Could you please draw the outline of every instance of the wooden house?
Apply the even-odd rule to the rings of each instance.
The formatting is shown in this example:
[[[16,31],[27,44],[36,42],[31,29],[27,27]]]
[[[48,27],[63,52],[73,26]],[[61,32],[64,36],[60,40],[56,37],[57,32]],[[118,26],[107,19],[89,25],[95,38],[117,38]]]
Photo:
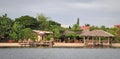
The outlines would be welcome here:
[[[46,31],[36,30],[32,30],[38,34],[38,41],[44,40],[47,34],[48,35],[52,35],[54,33],[50,31]]]

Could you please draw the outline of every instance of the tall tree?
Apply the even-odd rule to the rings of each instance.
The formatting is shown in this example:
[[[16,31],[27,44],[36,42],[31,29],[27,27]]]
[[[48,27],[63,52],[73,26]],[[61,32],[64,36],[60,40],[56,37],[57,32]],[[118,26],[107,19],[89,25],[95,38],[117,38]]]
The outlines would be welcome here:
[[[49,23],[48,22],[48,17],[46,17],[42,14],[41,14],[37,16],[37,19],[40,25],[39,25],[41,30],[48,30]]]
[[[7,36],[5,35],[9,36],[9,32],[10,33],[12,28],[13,22],[8,16],[7,18],[7,14],[0,16],[0,36]]]
[[[79,21],[79,17],[77,20],[77,23],[80,27]]]
[[[18,41],[19,39],[23,39],[24,38],[24,34],[22,30],[27,28],[34,29],[38,29],[39,28],[38,25],[37,20],[33,17],[26,15],[27,16],[22,16],[18,18],[16,18],[12,27],[12,33],[11,31],[10,35],[14,40]]]
[[[20,40],[18,39],[23,39],[23,34],[21,30],[25,28],[22,24],[20,24],[17,22],[16,22],[13,24],[12,31],[10,34],[10,35],[12,38],[13,39],[16,41]]]

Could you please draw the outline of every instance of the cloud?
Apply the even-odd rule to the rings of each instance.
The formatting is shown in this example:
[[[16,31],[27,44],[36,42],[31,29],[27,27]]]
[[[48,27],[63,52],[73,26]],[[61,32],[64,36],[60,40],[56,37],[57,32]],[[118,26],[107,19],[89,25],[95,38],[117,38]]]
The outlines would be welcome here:
[[[115,11],[119,11],[120,9],[120,7],[117,6],[120,5],[120,3],[119,5],[120,0],[94,0],[94,1],[87,3],[89,2],[84,2],[83,4],[83,2],[69,3],[69,7],[70,6],[73,8],[81,9],[86,10],[95,10],[102,11],[100,10],[104,11],[102,10],[107,11],[114,12]]]
[[[12,18],[14,18],[25,15],[28,15],[36,17],[36,16],[38,13],[42,13],[49,17],[50,17],[54,20],[66,25],[67,25],[75,24],[76,23],[76,19],[79,17],[81,20],[81,24],[89,23],[92,24],[97,25],[101,25],[96,23],[98,20],[100,24],[101,23],[104,23],[104,25],[109,26],[109,24],[120,24],[120,23],[118,23],[120,20],[120,16],[119,18],[120,13],[120,9],[119,4],[120,6],[120,0],[10,0],[12,1],[8,0],[0,0],[0,15],[5,14],[3,13],[8,13],[8,17],[9,16]],[[105,20],[105,24],[104,22]]]
[[[104,17],[98,18],[100,17],[93,17],[95,18],[92,17],[90,18],[86,18],[83,20],[84,19],[80,20],[83,21],[80,23],[84,23],[82,25],[86,24],[97,25],[95,26],[100,26],[104,25],[108,27],[114,26],[116,24],[120,24],[119,22],[120,20],[115,19],[117,18],[111,17]],[[86,21],[85,22],[85,20],[86,20]]]

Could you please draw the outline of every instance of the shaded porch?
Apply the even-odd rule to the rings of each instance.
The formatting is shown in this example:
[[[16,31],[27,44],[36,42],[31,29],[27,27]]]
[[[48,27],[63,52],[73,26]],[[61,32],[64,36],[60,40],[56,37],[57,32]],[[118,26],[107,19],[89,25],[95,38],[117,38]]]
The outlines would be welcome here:
[[[91,31],[88,31],[81,34],[82,37],[83,35],[84,45],[87,46],[92,46],[90,45],[97,46],[111,46],[112,42],[113,38],[114,40],[114,35],[111,34],[105,31],[101,30],[95,30]]]

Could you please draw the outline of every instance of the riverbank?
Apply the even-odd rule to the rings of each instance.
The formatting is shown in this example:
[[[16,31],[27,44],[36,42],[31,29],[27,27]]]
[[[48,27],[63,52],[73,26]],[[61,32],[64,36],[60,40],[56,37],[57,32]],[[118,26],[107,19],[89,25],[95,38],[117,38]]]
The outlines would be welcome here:
[[[60,47],[82,47],[80,48],[85,47],[83,43],[54,43],[53,47],[57,47],[55,48]],[[18,43],[0,43],[0,47],[20,47],[22,46]],[[112,43],[112,47],[119,48],[120,48],[120,43]]]
[[[112,43],[112,47],[119,48],[120,48],[120,43]]]
[[[13,46],[19,46],[17,47],[22,46],[18,43],[0,43],[0,47],[6,47],[4,46],[13,47],[11,46],[15,47]]]
[[[54,43],[53,47],[84,47],[84,44],[82,43]]]

